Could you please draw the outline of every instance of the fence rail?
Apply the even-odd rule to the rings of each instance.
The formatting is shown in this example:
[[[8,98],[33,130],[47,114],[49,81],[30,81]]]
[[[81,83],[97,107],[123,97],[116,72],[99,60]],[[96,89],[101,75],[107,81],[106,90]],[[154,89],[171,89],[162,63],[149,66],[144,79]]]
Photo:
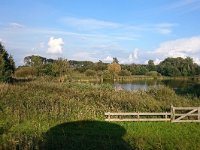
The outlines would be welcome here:
[[[181,122],[200,122],[200,107],[175,107],[171,106],[171,112],[135,112],[125,113],[119,112],[121,113],[111,112],[106,112],[105,114],[106,118],[105,121],[144,121],[162,121]]]

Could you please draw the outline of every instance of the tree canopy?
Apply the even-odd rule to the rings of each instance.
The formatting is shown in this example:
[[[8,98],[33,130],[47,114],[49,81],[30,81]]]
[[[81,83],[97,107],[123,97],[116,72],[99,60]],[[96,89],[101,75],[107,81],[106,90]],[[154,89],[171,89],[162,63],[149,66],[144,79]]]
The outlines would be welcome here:
[[[108,65],[108,69],[112,74],[116,74],[120,73],[121,69],[120,63],[119,65],[118,62],[117,58],[113,58],[113,62],[112,63]]]
[[[193,62],[193,59],[189,57],[185,58],[186,59],[179,57],[175,58],[167,58],[158,65],[158,72],[162,74],[162,75],[169,76],[190,76],[199,75],[200,73],[200,68],[197,64]]]
[[[117,74],[121,76],[134,75],[156,75],[173,76],[171,77],[180,76],[192,76],[199,75],[200,73],[200,66],[193,62],[193,59],[189,57],[185,58],[177,57],[179,58],[167,58],[161,62],[157,65],[155,65],[153,60],[149,60],[147,64],[119,64],[119,62],[117,58],[113,58],[113,62],[111,64],[105,63],[100,60],[97,62],[87,61],[83,61],[69,60],[69,61],[62,59],[54,60],[39,56],[28,56],[24,58],[24,61],[26,66],[34,67],[37,71],[37,75],[43,75],[62,76],[67,74],[71,71],[77,71],[81,73],[90,74],[91,70],[96,72],[96,74],[102,73],[107,70],[109,71],[111,75],[117,75]]]
[[[15,63],[12,56],[8,54],[3,45],[0,42],[0,81],[3,82],[11,82],[12,80],[12,76],[15,70]]]

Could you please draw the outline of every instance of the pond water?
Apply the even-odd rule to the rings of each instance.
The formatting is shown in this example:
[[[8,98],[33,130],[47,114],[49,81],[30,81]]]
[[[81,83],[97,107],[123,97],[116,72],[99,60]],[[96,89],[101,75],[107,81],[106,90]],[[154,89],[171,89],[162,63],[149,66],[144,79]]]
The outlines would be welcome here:
[[[154,86],[157,87],[161,85],[164,85],[169,87],[173,89],[177,94],[186,95],[191,94],[189,95],[194,95],[200,97],[200,81],[188,80],[138,80],[140,81],[136,81],[127,83],[114,83],[114,87],[117,89],[121,89],[130,91],[139,90],[146,90],[150,87]]]

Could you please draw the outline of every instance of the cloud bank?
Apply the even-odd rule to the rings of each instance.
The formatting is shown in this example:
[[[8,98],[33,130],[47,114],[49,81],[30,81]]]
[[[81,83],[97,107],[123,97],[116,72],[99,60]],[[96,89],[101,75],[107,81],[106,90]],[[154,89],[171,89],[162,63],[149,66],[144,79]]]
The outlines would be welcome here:
[[[159,47],[153,50],[149,51],[142,50],[138,49],[136,49],[130,54],[129,55],[127,59],[126,58],[122,58],[122,63],[147,63],[149,59],[155,60],[153,61],[155,62],[153,63],[158,64],[163,60],[168,57],[174,57],[172,58],[180,57],[184,58],[189,57],[193,58],[194,62],[200,65],[200,36],[193,36],[195,37],[176,39],[177,40],[168,41],[161,43]]]

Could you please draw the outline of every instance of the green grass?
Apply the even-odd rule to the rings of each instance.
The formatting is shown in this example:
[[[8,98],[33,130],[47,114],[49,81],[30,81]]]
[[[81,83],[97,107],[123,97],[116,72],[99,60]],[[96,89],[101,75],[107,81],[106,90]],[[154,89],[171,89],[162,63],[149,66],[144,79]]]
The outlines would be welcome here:
[[[80,83],[59,83],[52,81],[35,80],[30,82],[18,83],[11,85],[0,84],[0,149],[45,149],[60,149],[64,148],[77,149],[77,145],[83,149],[94,149],[99,145],[105,145],[105,147],[99,147],[102,149],[185,149],[199,149],[200,124],[195,123],[173,123],[161,122],[151,123],[147,122],[143,123],[114,123],[102,122],[104,119],[104,112],[133,112],[137,111],[160,112],[170,111],[170,105],[179,106],[200,106],[200,98],[193,98],[177,96],[174,91],[166,87],[161,87],[158,89],[152,88],[146,92],[142,91],[135,92],[119,91],[114,91],[112,87],[108,84],[101,85]],[[60,143],[61,147],[55,147],[60,144],[55,144],[51,139],[57,139],[56,143]],[[121,135],[115,128],[121,129]],[[117,143],[113,141],[118,141]]]
[[[160,122],[141,122],[137,123],[123,123],[122,126],[126,129],[127,133],[124,137],[125,141],[129,141],[128,142],[133,148],[138,149],[166,149],[170,150],[175,149],[186,150],[191,149],[196,150],[200,149],[200,130],[199,132],[200,127],[199,123],[180,123]]]

